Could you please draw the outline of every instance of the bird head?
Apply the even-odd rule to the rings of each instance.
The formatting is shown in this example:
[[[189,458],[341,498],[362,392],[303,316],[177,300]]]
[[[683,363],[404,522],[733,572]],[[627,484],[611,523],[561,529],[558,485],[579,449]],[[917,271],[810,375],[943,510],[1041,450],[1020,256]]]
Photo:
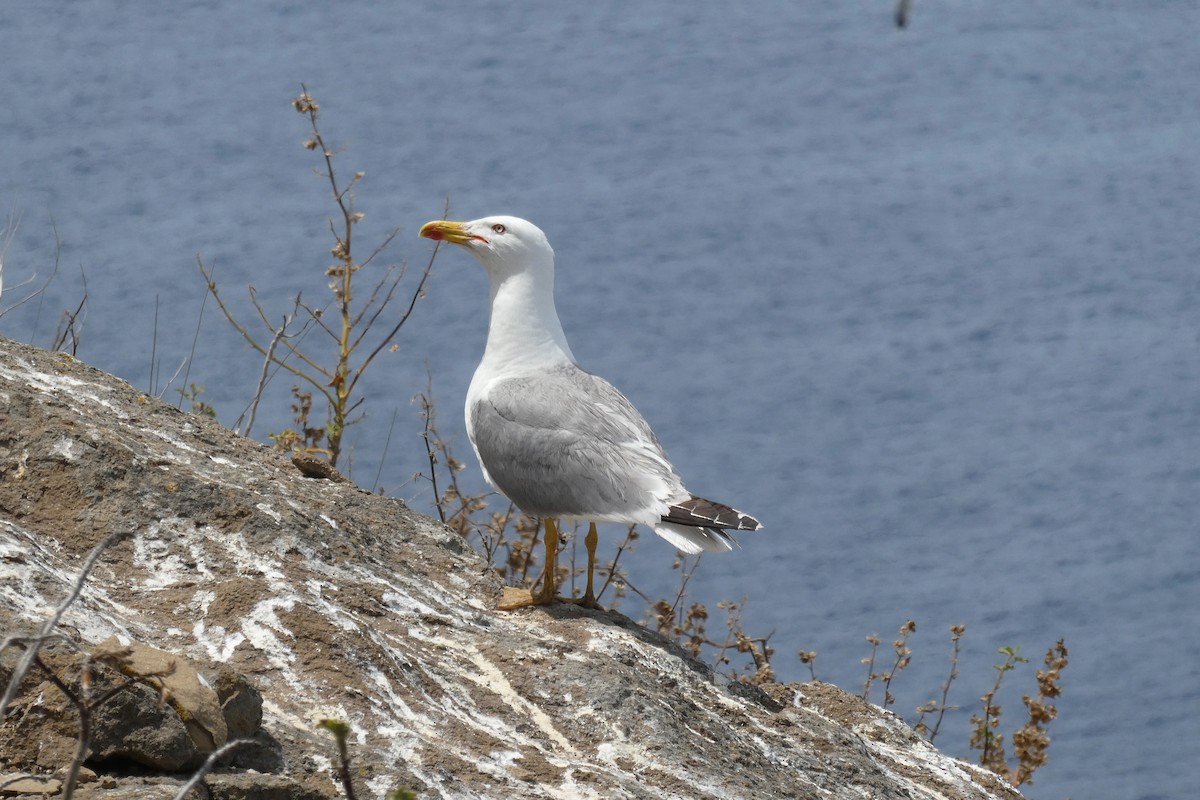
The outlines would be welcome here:
[[[538,227],[523,219],[509,216],[490,216],[466,222],[435,220],[427,223],[420,229],[420,236],[437,241],[446,241],[464,248],[479,260],[493,278],[501,278],[514,273],[531,269],[553,269],[553,251],[545,235]]]

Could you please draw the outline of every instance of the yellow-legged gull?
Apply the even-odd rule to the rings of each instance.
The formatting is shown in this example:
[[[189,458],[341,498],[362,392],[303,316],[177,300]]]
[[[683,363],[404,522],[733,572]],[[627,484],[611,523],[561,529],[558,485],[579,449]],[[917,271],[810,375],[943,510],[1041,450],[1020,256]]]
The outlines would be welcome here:
[[[758,530],[759,521],[730,507],[692,495],[685,488],[648,424],[631,403],[609,382],[578,367],[565,337],[554,303],[554,253],[544,233],[530,222],[510,216],[494,216],[467,222],[434,220],[421,227],[421,236],[462,246],[484,265],[490,281],[490,323],[486,347],[467,394],[465,409],[467,431],[488,483],[512,500],[523,512],[545,522],[546,573],[538,595],[502,607],[552,603],[556,597],[557,518],[585,519],[590,523],[585,542],[588,555],[587,589],[581,603],[594,607],[593,580],[597,521],[647,525],[682,552],[729,551],[735,543],[726,530]]]

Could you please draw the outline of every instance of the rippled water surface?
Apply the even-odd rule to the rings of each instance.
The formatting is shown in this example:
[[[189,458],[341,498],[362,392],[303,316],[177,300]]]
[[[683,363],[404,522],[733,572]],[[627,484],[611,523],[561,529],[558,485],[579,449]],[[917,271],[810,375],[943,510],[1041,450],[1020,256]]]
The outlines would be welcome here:
[[[1071,650],[1049,758],[1027,795],[1036,798],[1188,798],[1197,784],[1200,467],[1200,6],[1190,2],[916,0],[910,29],[892,28],[890,2],[758,4],[342,4],[301,9],[290,3],[9,2],[0,10],[5,100],[0,107],[0,207],[21,217],[5,257],[3,309],[23,296],[22,279],[60,270],[44,296],[0,318],[4,335],[49,345],[61,310],[89,297],[79,356],[144,388],[161,388],[189,352],[204,294],[195,256],[214,266],[224,297],[248,318],[247,283],[278,317],[296,292],[323,297],[331,206],[290,100],[307,82],[344,175],[361,169],[359,248],[401,226],[389,257],[420,269],[430,249],[415,231],[450,199],[452,217],[516,213],[544,227],[559,254],[559,311],[583,365],[614,380],[646,414],[691,488],[759,515],[768,526],[733,554],[706,559],[689,587],[698,600],[750,598],[744,617],[752,633],[772,631],[777,673],[789,680],[808,676],[795,651],[817,650],[817,674],[852,690],[863,681],[867,633],[889,639],[906,618],[918,620],[913,663],[892,685],[902,714],[935,694],[947,668],[949,624],[966,623],[963,658],[939,746],[965,755],[969,715],[989,684],[997,645],[1020,645],[1033,662],[1060,636]],[[486,282],[463,253],[445,252],[395,351],[382,354],[366,389],[368,418],[352,431],[354,477],[370,486],[393,411],[397,418],[380,486],[428,509],[418,414],[410,400],[432,372],[441,428],[468,457],[459,408],[486,333]],[[188,377],[232,424],[253,392],[260,364],[208,304]],[[633,581],[655,597],[673,591],[670,549],[645,539],[629,560]],[[287,380],[277,378],[255,433],[287,426]],[[1008,724],[1021,719],[1020,694],[1034,689],[1030,665],[1001,696]]]

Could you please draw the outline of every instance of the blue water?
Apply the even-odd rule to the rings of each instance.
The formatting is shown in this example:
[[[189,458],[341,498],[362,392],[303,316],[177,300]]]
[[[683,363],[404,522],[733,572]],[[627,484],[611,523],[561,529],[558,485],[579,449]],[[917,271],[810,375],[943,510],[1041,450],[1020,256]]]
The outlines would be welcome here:
[[[48,345],[60,311],[89,296],[79,356],[146,389],[160,389],[188,354],[204,294],[194,258],[215,266],[224,297],[248,319],[247,283],[278,317],[298,290],[311,301],[323,296],[331,205],[290,99],[307,82],[344,175],[361,169],[359,248],[401,226],[389,256],[419,271],[430,249],[415,231],[450,199],[452,217],[516,213],[544,227],[559,253],[559,308],[577,356],[625,390],[651,422],[692,489],[757,514],[768,526],[731,555],[706,559],[690,586],[696,600],[749,597],[744,619],[752,633],[773,632],[776,671],[787,680],[807,677],[795,651],[818,650],[817,674],[853,691],[863,680],[867,633],[889,638],[906,618],[918,620],[913,664],[893,685],[902,713],[934,695],[947,667],[949,624],[965,622],[964,654],[939,746],[965,755],[969,715],[990,683],[997,645],[1021,645],[1034,662],[1060,636],[1071,650],[1048,762],[1027,792],[1031,798],[1184,798],[1195,792],[1200,680],[1200,202],[1200,4],[1186,2],[917,0],[909,30],[891,27],[892,2],[758,4],[342,4],[301,9],[289,3],[6,2],[0,12],[0,209],[21,216],[5,259],[3,309],[25,294],[15,283],[60,264],[43,297],[0,317],[0,333]],[[355,478],[371,485],[391,414],[398,416],[380,486],[428,509],[415,395],[430,364],[443,432],[469,457],[459,409],[486,332],[483,272],[462,253],[446,252],[395,351],[382,354],[365,389],[368,418],[350,433]],[[260,363],[208,305],[190,377],[231,424],[252,395]],[[653,595],[673,590],[670,548],[645,539],[629,562],[634,582]],[[287,381],[277,378],[254,433],[287,425]],[[1021,719],[1020,694],[1034,689],[1030,665],[1000,695],[1009,726]]]

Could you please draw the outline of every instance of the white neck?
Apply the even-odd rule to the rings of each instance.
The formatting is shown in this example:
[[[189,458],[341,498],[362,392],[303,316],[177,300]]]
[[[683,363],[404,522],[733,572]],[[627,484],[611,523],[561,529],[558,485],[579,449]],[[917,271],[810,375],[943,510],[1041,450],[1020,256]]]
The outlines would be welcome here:
[[[491,292],[489,335],[480,371],[493,374],[519,372],[532,368],[575,362],[555,309],[553,295],[553,276],[525,271],[491,279]]]

